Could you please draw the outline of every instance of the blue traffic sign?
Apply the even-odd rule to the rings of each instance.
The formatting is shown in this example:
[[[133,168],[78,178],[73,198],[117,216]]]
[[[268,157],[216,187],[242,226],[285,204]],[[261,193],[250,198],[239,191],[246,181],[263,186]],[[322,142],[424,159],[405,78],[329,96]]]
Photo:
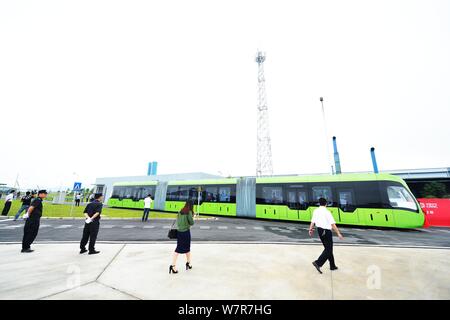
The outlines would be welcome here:
[[[81,182],[75,182],[73,187],[73,191],[81,191],[81,184],[82,186]]]

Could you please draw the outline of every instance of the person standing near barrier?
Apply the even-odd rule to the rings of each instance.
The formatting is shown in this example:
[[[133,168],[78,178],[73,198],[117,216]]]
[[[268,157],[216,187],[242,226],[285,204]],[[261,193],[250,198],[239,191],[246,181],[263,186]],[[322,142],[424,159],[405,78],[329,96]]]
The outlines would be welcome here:
[[[42,202],[47,196],[47,190],[38,190],[38,197],[31,202],[31,204],[23,218],[26,219],[22,244],[22,253],[29,253],[34,251],[30,247],[34,241],[38,233],[40,224],[40,220],[43,212],[43,206]]]
[[[7,216],[10,210],[12,203],[12,202],[14,198],[14,190],[11,190],[7,196],[6,195],[3,211],[2,209],[2,214],[3,216]]]
[[[309,231],[309,235],[312,236],[313,230],[314,225],[316,225],[319,236],[322,243],[324,247],[324,250],[317,260],[312,263],[319,273],[322,274],[321,268],[328,259],[330,266],[330,270],[337,270],[338,268],[335,264],[333,252],[332,228],[337,234],[342,241],[343,237],[336,225],[336,223],[333,217],[328,209],[326,209],[327,204],[327,200],[323,198],[319,198],[319,203],[320,207],[314,210],[312,219],[310,224]]]
[[[87,205],[84,212],[86,218],[84,227],[83,234],[80,244],[80,254],[87,252],[86,245],[89,241],[89,254],[97,254],[101,252],[95,250],[95,245],[100,225],[100,217],[103,205],[102,203],[103,199],[103,195],[100,193],[94,194],[94,200]]]
[[[34,195],[31,194],[31,192],[27,191],[25,195],[26,196],[23,196],[21,200],[22,204],[22,205],[15,215],[14,220],[15,221],[19,218],[22,212],[24,211],[26,212],[30,206],[33,199]]]
[[[191,260],[191,251],[190,253],[191,238],[190,227],[194,225],[194,221],[193,216],[194,212],[193,209],[193,205],[194,205],[192,200],[187,200],[183,208],[178,214],[176,222],[177,224],[177,246],[173,255],[172,263],[169,267],[169,273],[178,273],[178,270],[176,268],[176,262],[179,254],[186,254],[187,261],[186,264],[186,270],[192,269]]]
[[[79,208],[81,199],[81,194],[79,193],[77,193],[75,197],[75,206],[78,206]]]
[[[144,210],[142,218],[142,222],[146,222],[148,220],[148,216],[149,214],[152,201],[151,194],[149,194],[144,200]]]

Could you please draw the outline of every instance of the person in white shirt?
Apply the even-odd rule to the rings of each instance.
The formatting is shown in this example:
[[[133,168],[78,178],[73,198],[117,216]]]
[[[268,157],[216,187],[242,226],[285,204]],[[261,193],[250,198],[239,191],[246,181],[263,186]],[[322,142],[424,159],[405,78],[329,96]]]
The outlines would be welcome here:
[[[3,216],[7,216],[11,207],[12,202],[14,198],[14,190],[11,190],[7,196],[6,195],[4,207],[2,213]]]
[[[324,251],[322,253],[319,258],[312,263],[319,273],[322,274],[321,268],[327,260],[329,260],[330,266],[330,270],[337,270],[338,268],[335,264],[333,253],[333,248],[332,229],[334,229],[338,236],[342,241],[343,237],[336,225],[336,223],[333,217],[328,209],[326,209],[327,204],[327,200],[323,198],[319,198],[319,203],[320,207],[314,210],[313,215],[309,229],[309,235],[312,236],[314,224],[315,226],[316,224],[319,235],[321,241],[324,247]]]
[[[144,200],[144,210],[142,218],[142,222],[144,222],[148,220],[148,216],[149,214],[152,201],[151,194],[149,194]]]

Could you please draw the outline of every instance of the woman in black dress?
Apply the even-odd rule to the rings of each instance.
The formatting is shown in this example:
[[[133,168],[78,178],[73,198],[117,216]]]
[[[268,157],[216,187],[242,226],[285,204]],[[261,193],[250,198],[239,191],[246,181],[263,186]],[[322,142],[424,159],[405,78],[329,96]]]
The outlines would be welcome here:
[[[183,208],[178,214],[177,219],[177,246],[173,255],[172,265],[169,266],[169,273],[178,273],[178,270],[176,268],[176,262],[179,254],[186,254],[187,261],[186,264],[186,270],[193,269],[190,263],[191,261],[190,247],[191,241],[190,226],[194,225],[193,214],[194,214],[193,207],[193,201],[187,200]]]

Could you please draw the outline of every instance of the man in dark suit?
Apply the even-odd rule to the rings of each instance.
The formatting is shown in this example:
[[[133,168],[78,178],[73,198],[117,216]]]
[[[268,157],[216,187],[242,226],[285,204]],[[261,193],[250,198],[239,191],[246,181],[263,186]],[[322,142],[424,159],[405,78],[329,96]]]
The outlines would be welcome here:
[[[89,203],[85,208],[84,213],[86,218],[84,227],[83,234],[80,244],[80,254],[87,252],[86,245],[89,240],[89,254],[97,254],[101,252],[95,250],[95,244],[99,230],[102,207],[103,196],[100,192],[94,195],[94,201]]]

